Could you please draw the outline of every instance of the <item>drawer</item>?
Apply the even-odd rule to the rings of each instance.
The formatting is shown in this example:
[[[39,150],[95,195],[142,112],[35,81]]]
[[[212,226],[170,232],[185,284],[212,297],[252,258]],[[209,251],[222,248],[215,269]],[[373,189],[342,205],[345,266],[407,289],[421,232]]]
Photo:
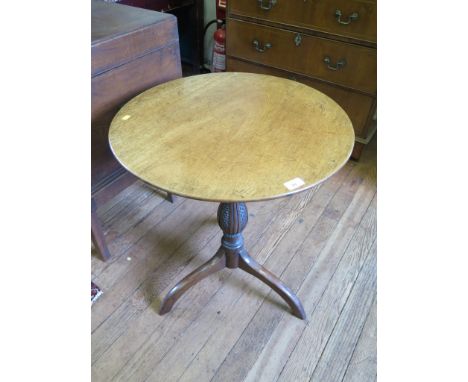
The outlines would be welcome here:
[[[240,15],[278,23],[317,30],[342,36],[354,38],[371,42],[376,42],[376,31],[377,5],[375,0],[232,0],[228,2],[230,15]]]
[[[286,70],[310,76],[372,94],[376,94],[376,49],[331,40],[251,23],[227,18],[227,55]]]
[[[366,139],[367,137],[367,122],[372,116],[373,106],[375,101],[373,97],[338,88],[319,81],[304,77],[295,75],[292,73],[239,60],[228,57],[227,62],[227,70],[233,72],[247,72],[272,75],[296,80],[320,91],[336,101],[346,112],[352,121],[356,137]]]

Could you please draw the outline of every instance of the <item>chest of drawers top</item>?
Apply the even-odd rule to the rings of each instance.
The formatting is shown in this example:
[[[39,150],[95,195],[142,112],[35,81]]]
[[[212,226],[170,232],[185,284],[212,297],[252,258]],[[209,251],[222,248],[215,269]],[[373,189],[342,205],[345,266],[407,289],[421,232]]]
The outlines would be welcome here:
[[[376,43],[376,33],[377,5],[376,0],[237,0],[228,2],[229,15],[256,19],[267,24],[278,24],[283,27],[290,27],[324,33],[344,38],[368,43],[372,45]]]

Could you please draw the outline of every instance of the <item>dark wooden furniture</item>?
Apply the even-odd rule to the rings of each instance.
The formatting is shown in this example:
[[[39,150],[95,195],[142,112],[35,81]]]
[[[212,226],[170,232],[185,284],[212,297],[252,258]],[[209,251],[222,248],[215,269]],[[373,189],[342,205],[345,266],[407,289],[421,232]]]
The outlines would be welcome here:
[[[181,59],[182,63],[190,66],[192,74],[196,74],[200,73],[200,69],[203,64],[203,40],[204,18],[204,0],[116,0],[118,3],[156,11],[174,14],[178,20],[178,28],[181,50]]]
[[[180,281],[165,297],[160,308],[160,314],[167,313],[184,292],[205,277],[223,268],[239,268],[253,275],[271,287],[287,302],[295,316],[304,319],[305,314],[299,299],[283,282],[254,260],[245,249],[242,233],[248,222],[247,202],[262,201],[294,194],[317,185],[339,170],[348,160],[354,145],[354,133],[351,121],[344,111],[330,98],[317,90],[299,83],[276,77],[248,73],[213,73],[204,75],[186,77],[148,90],[126,104],[114,118],[109,133],[109,141],[116,158],[136,176],[155,187],[184,197],[220,203],[217,216],[219,225],[223,232],[220,248],[213,258]]]
[[[343,107],[352,120],[356,138],[356,144],[352,157],[358,159],[364,145],[370,141],[376,129],[375,117],[376,111],[376,29],[377,7],[376,0],[316,0],[312,1],[266,0],[228,0],[227,32],[227,70],[268,74],[292,79],[313,87],[328,95]]]
[[[123,5],[92,0],[91,78],[92,98],[91,125],[91,149],[92,237],[93,243],[105,260],[110,255],[106,246],[100,224],[95,212],[97,207],[135,181],[137,179],[129,173],[114,159],[108,144],[108,132],[111,120],[120,107],[127,101],[144,90],[157,84],[181,77],[181,68],[176,18],[172,15],[149,11]]]

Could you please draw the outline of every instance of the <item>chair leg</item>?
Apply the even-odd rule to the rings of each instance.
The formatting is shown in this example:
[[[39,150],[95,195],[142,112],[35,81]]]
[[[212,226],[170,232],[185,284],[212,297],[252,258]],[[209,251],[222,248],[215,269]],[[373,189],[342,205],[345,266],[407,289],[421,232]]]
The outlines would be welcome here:
[[[91,235],[92,241],[95,247],[98,251],[104,261],[108,260],[110,257],[110,253],[106,244],[103,231],[102,226],[96,213],[96,204],[93,198],[92,200],[91,221]]]
[[[170,203],[174,203],[174,196],[173,194],[168,192],[166,196],[166,200],[170,202]]]

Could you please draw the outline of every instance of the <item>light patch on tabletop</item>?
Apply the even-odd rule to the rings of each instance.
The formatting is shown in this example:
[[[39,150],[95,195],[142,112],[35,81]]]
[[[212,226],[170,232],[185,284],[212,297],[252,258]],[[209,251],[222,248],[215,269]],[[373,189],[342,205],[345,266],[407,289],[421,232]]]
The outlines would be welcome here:
[[[129,119],[130,118],[132,117],[130,115],[126,115],[121,118],[121,119],[125,121]]]
[[[288,181],[284,183],[284,185],[287,189],[291,191],[296,189],[304,185],[305,183],[303,179],[299,178],[295,178],[293,179]]]

